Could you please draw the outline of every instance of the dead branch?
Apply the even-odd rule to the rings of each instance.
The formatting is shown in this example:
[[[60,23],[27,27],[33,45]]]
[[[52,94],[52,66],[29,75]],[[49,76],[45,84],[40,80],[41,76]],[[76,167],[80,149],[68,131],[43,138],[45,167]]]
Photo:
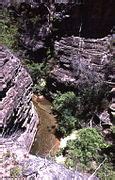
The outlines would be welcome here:
[[[102,162],[101,164],[100,162],[100,164],[94,172],[88,179],[89,180],[91,180],[92,177],[93,179],[93,177],[97,172],[104,163],[105,162],[107,158],[105,158]]]

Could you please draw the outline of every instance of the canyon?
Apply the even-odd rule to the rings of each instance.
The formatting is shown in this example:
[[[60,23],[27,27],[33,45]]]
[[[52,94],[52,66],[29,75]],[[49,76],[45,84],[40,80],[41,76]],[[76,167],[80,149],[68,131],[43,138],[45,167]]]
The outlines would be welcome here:
[[[87,106],[87,111],[92,111],[91,126],[97,125],[101,129],[105,137],[109,135],[110,128],[114,125],[115,115],[115,51],[114,44],[115,40],[114,23],[114,18],[115,13],[114,8],[114,2],[111,0],[101,0],[94,1],[90,0],[62,1],[58,0],[54,1],[14,1],[5,0],[1,5],[8,8],[10,16],[13,14],[14,19],[18,22],[18,45],[20,48],[16,54],[3,45],[0,46],[0,178],[11,178],[16,172],[20,178],[35,179],[49,179],[53,180],[57,179],[62,180],[68,179],[69,180],[74,179],[95,180],[99,178],[88,173],[81,173],[67,168],[51,159],[40,157],[40,155],[35,156],[30,153],[32,146],[35,142],[36,133],[39,129],[40,119],[39,114],[32,100],[33,94],[33,83],[23,60],[27,56],[33,63],[43,63],[48,61],[47,55],[49,51],[54,63],[46,78],[45,95],[50,99],[54,99],[54,94],[60,91],[63,93],[67,91],[72,91],[76,94],[82,95],[85,89],[92,90],[94,98],[92,102],[93,106]],[[104,99],[104,105],[99,109],[97,108],[99,103],[103,101]],[[22,3],[19,6],[14,8],[14,3]]]
[[[32,91],[31,89],[32,81],[29,75],[25,69],[21,64],[20,60],[10,52],[7,48],[0,46],[0,71],[1,81],[0,92],[1,97],[0,126],[1,133],[0,142],[0,178],[12,178],[13,174],[14,176],[18,167],[18,174],[15,174],[19,177],[43,179],[49,178],[53,180],[54,179],[84,179],[88,179],[89,175],[82,174],[78,172],[74,172],[65,168],[61,165],[59,165],[54,162],[53,161],[38,157],[29,154],[37,128],[37,124],[39,123],[39,119],[35,110],[32,104],[31,97],[32,99]],[[91,179],[97,179],[95,176]]]

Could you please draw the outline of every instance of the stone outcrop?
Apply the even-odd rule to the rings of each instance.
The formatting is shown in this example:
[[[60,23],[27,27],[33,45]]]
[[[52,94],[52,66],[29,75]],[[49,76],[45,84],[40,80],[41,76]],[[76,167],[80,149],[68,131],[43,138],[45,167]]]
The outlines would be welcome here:
[[[114,25],[114,19],[115,13],[114,8],[114,4],[113,0],[107,1],[109,0],[99,0],[95,1],[89,0],[67,0],[59,1],[61,0],[51,1],[21,1],[21,0],[17,3],[20,4],[17,8],[11,7],[9,8],[12,13],[17,21],[18,21],[20,25],[19,30],[20,34],[19,43],[21,47],[25,50],[26,55],[28,54],[30,58],[35,60],[36,62],[40,62],[46,59],[48,49],[52,50],[53,43],[56,39],[60,39],[64,37],[75,35],[73,36],[79,36],[87,38],[101,38],[106,36],[111,33],[111,31]]]
[[[80,36],[88,38],[101,38],[106,36],[111,33],[110,32],[113,27],[114,23],[113,16],[114,18],[114,8],[112,8],[112,5],[114,5],[114,2],[111,0],[112,1],[103,0],[99,1],[99,0],[94,1],[90,0],[82,0],[78,1],[69,1],[69,4],[64,3],[64,1],[63,0],[63,4],[56,4],[55,7],[56,10],[55,11],[57,16],[55,16],[55,19],[57,19],[56,24],[56,28],[58,28],[59,36],[69,36],[73,35],[76,36],[80,35]],[[57,25],[58,23],[58,27]]]
[[[81,106],[80,110],[81,112],[83,107],[83,113],[85,114],[88,112],[94,112],[92,113],[94,124],[100,124],[104,128],[108,128],[114,124],[113,120],[115,115],[115,100],[114,95],[115,79],[114,50],[112,43],[114,41],[112,35],[101,39],[88,39],[72,36],[63,38],[59,41],[55,41],[54,50],[55,48],[55,59],[56,63],[49,75],[47,79],[47,84],[48,92],[52,98],[54,93],[59,91],[64,92],[68,90],[73,91],[79,96],[83,96],[84,93],[92,91],[93,92],[92,96],[93,96],[92,100],[87,107],[86,102],[88,105],[87,97],[84,96],[84,103],[82,102],[83,106]],[[98,105],[102,103],[103,99],[106,99],[107,104],[104,103],[102,109],[97,109]],[[109,98],[105,95],[110,92]],[[95,107],[90,105],[91,103],[95,104]]]
[[[47,84],[49,88],[50,91],[54,91],[64,89],[66,90],[67,88],[76,92],[81,91],[85,88],[102,88],[105,84],[105,82],[108,76],[108,69],[111,61],[112,55],[110,49],[110,45],[111,37],[107,37],[100,39],[88,39],[77,37],[72,36],[72,37],[63,38],[59,41],[55,41],[55,51],[56,55],[57,63],[51,72],[48,79]]]
[[[44,180],[48,179],[53,180],[57,179],[60,180],[88,180],[89,176],[90,177],[90,180],[98,180],[98,178],[94,176],[90,176],[89,174],[83,174],[76,171],[73,171],[66,168],[62,165],[56,163],[52,160],[45,158],[38,157],[28,154],[23,145],[19,145],[18,142],[14,141],[10,138],[11,139],[5,139],[7,140],[0,139],[0,166],[1,164],[2,161],[2,168],[0,167],[0,178],[17,178],[24,179],[22,178],[41,180],[41,179]]]
[[[51,4],[55,5],[55,11],[57,15],[56,17],[54,18],[59,17],[60,30],[59,30],[61,34],[71,34],[77,35],[79,34],[79,30],[81,29],[81,33],[80,34],[85,37],[90,37],[94,38],[103,37],[109,34],[114,24],[114,19],[115,13],[114,9],[115,3],[113,0],[98,0],[94,1],[90,0],[54,0],[50,1],[46,0],[18,0],[14,1],[10,0],[6,0],[2,3],[5,5],[9,5],[7,4],[13,5],[14,2],[20,3],[24,3],[25,2],[30,5],[36,7],[34,6],[41,5],[41,4],[50,7]]]
[[[109,104],[107,110],[106,112],[106,110],[103,112],[102,113],[100,116],[101,125],[106,128],[106,127],[110,127],[113,123],[114,126],[115,114],[115,44],[114,46],[115,38],[115,32],[113,32],[111,40],[111,48],[112,58],[110,64],[111,64],[111,68],[108,70],[110,70],[107,78],[106,85],[107,86],[110,88],[109,95]]]
[[[17,137],[21,135],[22,132],[23,136],[23,142],[24,140],[28,148],[30,148],[33,139],[37,129],[38,119],[37,115],[35,111],[31,100],[32,96],[32,80],[30,76],[25,69],[21,64],[20,60],[15,56],[7,49],[1,46],[0,47],[0,128],[1,136],[4,137],[14,136]]]

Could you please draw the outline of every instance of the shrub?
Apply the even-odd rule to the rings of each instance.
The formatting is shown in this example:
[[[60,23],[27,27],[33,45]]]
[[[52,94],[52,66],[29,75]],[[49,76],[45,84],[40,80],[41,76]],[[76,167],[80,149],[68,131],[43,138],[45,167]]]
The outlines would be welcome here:
[[[30,73],[34,83],[38,83],[38,81],[41,77],[41,74],[42,76],[44,72],[43,69],[44,68],[43,63],[38,64],[40,63],[36,63],[32,62],[32,63],[27,64],[28,69]]]
[[[34,85],[33,90],[35,93],[38,93],[43,91],[46,85],[46,80],[47,74],[49,70],[49,68],[47,64],[41,63],[36,63],[28,61],[27,63],[26,61],[26,65],[29,72],[32,78],[33,82]]]
[[[57,112],[58,114],[59,124],[58,122],[58,127],[57,131],[63,135],[65,136],[66,135],[70,134],[72,130],[76,128],[77,127],[79,122],[77,118],[75,116],[76,108],[77,102],[78,104],[78,99],[74,93],[75,92],[69,92],[62,94],[58,94],[53,102],[53,110]]]
[[[1,35],[0,36],[0,40],[1,44],[5,45],[10,48],[16,49],[17,45],[16,38],[18,34],[18,30],[16,24],[14,24],[10,21],[9,14],[7,12],[3,12],[3,14],[2,14],[4,18],[0,20],[0,26],[1,32],[0,30]]]
[[[84,169],[90,168],[92,162],[98,163],[96,162],[100,161],[100,157],[101,157],[99,153],[100,153],[102,148],[105,148],[109,146],[105,143],[103,138],[98,132],[95,128],[84,128],[80,130],[79,130],[76,136],[76,140],[72,140],[68,141],[66,149],[66,157],[67,155],[66,165],[71,166],[69,167],[74,167],[78,166],[78,164]]]
[[[16,178],[20,176],[21,174],[21,170],[19,166],[16,166],[10,169],[10,175],[12,178]]]
[[[105,162],[100,168],[97,172],[97,176],[102,180],[114,180],[115,178],[115,172],[112,166],[108,161],[107,159]]]
[[[75,130],[76,125],[78,122],[77,118],[71,115],[72,114],[68,112],[70,111],[66,110],[62,113],[64,114],[61,116],[58,126],[59,124],[58,130],[59,132],[65,135],[69,135],[74,128]]]
[[[53,104],[54,110],[60,113],[64,113],[63,112],[64,109],[68,109],[72,111],[74,108],[75,110],[75,107],[77,102],[77,98],[75,94],[73,93],[75,92],[68,92],[66,93],[57,95],[57,96],[53,102]]]

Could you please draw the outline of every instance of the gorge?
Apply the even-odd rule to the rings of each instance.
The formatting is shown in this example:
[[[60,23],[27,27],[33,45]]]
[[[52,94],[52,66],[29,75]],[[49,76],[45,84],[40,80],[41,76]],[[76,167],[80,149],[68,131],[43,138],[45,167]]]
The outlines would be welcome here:
[[[0,143],[0,163],[1,167],[0,172],[0,178],[13,178],[15,177],[20,178],[24,177],[27,178],[48,179],[46,178],[55,179],[55,178],[62,179],[70,179],[75,178],[79,179],[83,178],[87,179],[89,176],[84,174],[84,175],[78,172],[74,172],[70,170],[68,170],[64,167],[46,159],[41,159],[43,158],[33,156],[28,154],[30,150],[36,131],[37,125],[39,122],[36,112],[33,107],[31,99],[32,95],[31,87],[32,81],[29,75],[26,71],[22,66],[18,58],[17,58],[7,49],[1,46],[0,49],[0,61],[1,73],[0,71],[1,79],[1,107],[0,118],[1,116],[0,123],[1,132]],[[95,176],[93,179],[97,179]],[[20,102],[20,97],[22,99]],[[63,168],[63,173],[61,173]]]
[[[114,165],[115,161],[113,153],[115,148],[114,144],[115,96],[115,45],[114,18],[115,13],[114,8],[115,4],[113,0],[98,0],[94,1],[90,0],[82,0],[62,1],[58,0],[54,1],[33,1],[28,0],[12,1],[6,0],[0,4],[7,15],[2,14],[1,26],[0,49],[0,144],[0,178],[14,178],[41,179],[57,179],[61,180],[82,179],[86,180],[95,179],[110,179],[114,178]],[[48,155],[52,147],[58,142],[57,152],[62,141],[69,137],[65,147],[61,148],[58,155],[54,151],[53,158]],[[56,156],[65,158],[64,165],[56,163]],[[74,139],[70,138],[74,134]]]

